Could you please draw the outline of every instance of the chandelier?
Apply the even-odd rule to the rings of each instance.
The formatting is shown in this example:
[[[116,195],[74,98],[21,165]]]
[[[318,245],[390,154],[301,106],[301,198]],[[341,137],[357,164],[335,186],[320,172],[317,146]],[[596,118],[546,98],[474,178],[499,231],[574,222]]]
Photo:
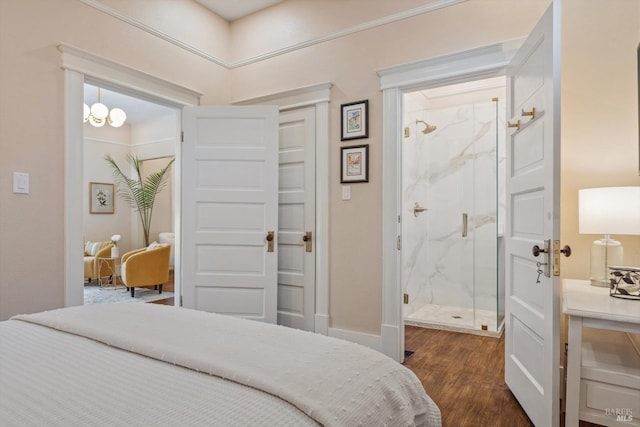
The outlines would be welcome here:
[[[84,123],[88,122],[95,127],[101,127],[108,122],[110,126],[118,128],[123,125],[127,118],[125,112],[119,108],[114,108],[109,110],[107,106],[101,103],[100,98],[100,88],[98,88],[98,102],[94,104],[90,107],[86,104],[83,105],[84,110],[83,119]]]

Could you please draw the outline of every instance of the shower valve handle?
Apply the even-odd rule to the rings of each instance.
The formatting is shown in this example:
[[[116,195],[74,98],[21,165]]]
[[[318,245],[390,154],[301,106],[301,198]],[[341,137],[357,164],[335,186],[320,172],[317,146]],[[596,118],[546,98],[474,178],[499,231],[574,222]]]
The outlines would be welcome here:
[[[415,202],[414,209],[413,207],[413,212],[415,217],[418,217],[418,213],[419,214],[429,209],[422,207],[417,203],[419,202]]]

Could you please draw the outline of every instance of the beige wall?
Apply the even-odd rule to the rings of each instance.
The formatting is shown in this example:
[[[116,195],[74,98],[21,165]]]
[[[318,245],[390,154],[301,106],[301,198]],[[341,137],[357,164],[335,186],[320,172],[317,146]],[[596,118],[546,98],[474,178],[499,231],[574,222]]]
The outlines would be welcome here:
[[[330,309],[332,327],[379,335],[382,318],[382,146],[382,95],[376,70],[510,39],[526,36],[546,9],[548,1],[516,2],[509,0],[483,0],[468,2],[357,33],[235,69],[232,75],[232,94],[238,100],[326,81],[332,82],[330,113]],[[251,16],[232,25],[233,39],[245,40],[258,39],[260,30],[270,25],[276,28],[287,25],[290,16],[301,14],[300,3],[306,3],[318,20],[301,27],[290,37],[297,43],[305,41],[306,31],[319,38],[335,30],[335,20],[341,20],[345,29],[360,24],[359,11],[364,9],[368,15],[379,6],[392,13],[404,5],[407,9],[430,2],[349,0],[340,2],[341,8],[335,8],[337,2],[323,1],[313,2],[295,1],[282,3],[268,13]],[[340,147],[348,144],[340,142],[340,104],[366,99],[370,101],[370,138],[352,141],[352,145],[370,144],[370,182],[351,185],[351,201],[342,201],[340,178]],[[286,40],[275,39],[267,47],[262,39],[260,50],[251,52],[257,54],[286,47]]]
[[[569,244],[573,250],[571,258],[562,260],[562,277],[588,279],[590,249],[591,243],[599,236],[578,234],[578,190],[584,188],[614,186],[640,186],[638,155],[638,106],[637,49],[640,38],[638,31],[640,27],[640,3],[636,0],[563,0],[562,59],[562,151],[561,176],[562,182],[561,237],[563,244]],[[640,236],[612,236],[623,243],[625,252],[624,264],[640,266]],[[624,209],[624,201],[619,206]]]
[[[204,93],[203,103],[227,103],[231,100],[228,88],[229,71],[205,59],[75,0],[0,0],[0,304],[0,319],[5,319],[14,314],[62,307],[64,299],[63,271],[64,213],[64,81],[57,44],[64,42],[159,77]],[[31,191],[29,195],[12,194],[12,175],[14,171],[31,173]],[[207,28],[198,29],[192,21],[190,28],[194,36],[211,34]],[[205,26],[221,25],[221,19],[210,19]],[[146,16],[151,22],[158,18],[156,10]]]
[[[378,69],[525,36],[545,10],[550,1],[475,0],[362,31],[262,60],[254,56],[285,48],[430,2],[414,0],[313,0],[292,0],[231,25],[228,43],[210,44],[210,33],[226,33],[226,23],[214,17],[205,21],[195,20],[187,34],[157,12],[163,9],[146,10],[142,2],[103,1],[135,16],[139,21],[161,28],[174,37],[182,37],[215,56],[236,61],[254,58],[252,63],[228,70],[75,0],[0,0],[0,173],[0,320],[17,313],[63,306],[63,259],[47,246],[36,245],[32,242],[63,242],[63,81],[55,44],[62,41],[204,93],[202,104],[227,103],[322,82],[332,82],[330,117],[330,314],[332,327],[379,335],[382,309],[381,182],[382,98],[376,73]],[[615,35],[620,28],[633,39],[631,56],[635,55],[638,38],[638,2],[634,0],[563,0],[565,21],[563,111],[562,216],[563,240],[571,244],[577,254],[563,265],[563,275],[584,276],[589,269],[583,258],[594,236],[579,236],[572,224],[575,220],[575,190],[587,185],[637,185],[637,112],[635,104],[635,67],[629,72],[624,37]],[[370,100],[370,138],[353,142],[370,144],[370,183],[352,185],[352,200],[342,202],[339,175],[340,127],[340,104],[365,99]],[[11,171],[31,172],[32,193],[26,197],[11,193]],[[635,240],[625,241],[630,262],[639,263],[632,253]],[[184,0],[164,1],[174,14]],[[198,32],[196,27],[209,24],[216,28]],[[31,259],[38,258],[36,269]]]

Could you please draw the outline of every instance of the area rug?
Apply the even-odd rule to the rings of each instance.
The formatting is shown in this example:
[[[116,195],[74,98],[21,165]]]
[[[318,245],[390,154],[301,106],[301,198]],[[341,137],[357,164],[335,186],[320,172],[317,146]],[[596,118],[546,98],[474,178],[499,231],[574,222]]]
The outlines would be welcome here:
[[[152,288],[135,288],[135,297],[132,298],[130,292],[122,285],[116,287],[110,286],[100,287],[93,285],[84,285],[84,304],[97,304],[116,303],[123,302],[127,303],[136,302],[149,302],[169,298],[173,298],[173,293],[164,291],[160,294]]]

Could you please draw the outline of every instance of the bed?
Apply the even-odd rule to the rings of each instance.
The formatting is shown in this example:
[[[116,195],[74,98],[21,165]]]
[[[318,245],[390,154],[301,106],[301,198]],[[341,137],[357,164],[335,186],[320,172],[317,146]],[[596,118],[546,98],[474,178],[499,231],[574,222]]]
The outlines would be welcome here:
[[[411,371],[382,354],[362,346],[337,339],[274,325],[204,312],[154,304],[109,304],[74,307],[15,317],[0,323],[0,425],[7,426],[237,426],[441,426],[440,411]]]

